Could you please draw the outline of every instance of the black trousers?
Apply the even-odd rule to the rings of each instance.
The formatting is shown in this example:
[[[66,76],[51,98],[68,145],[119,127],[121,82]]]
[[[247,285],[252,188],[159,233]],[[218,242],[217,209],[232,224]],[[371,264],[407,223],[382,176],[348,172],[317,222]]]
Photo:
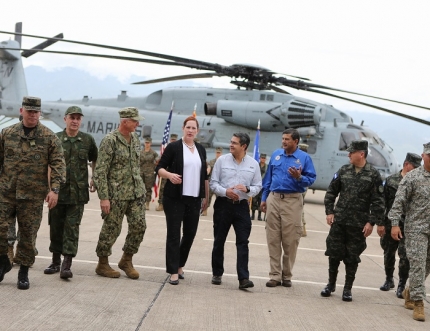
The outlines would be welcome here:
[[[201,206],[201,198],[184,196],[180,199],[174,199],[164,195],[163,200],[164,211],[166,218],[167,229],[166,248],[166,272],[170,274],[174,274],[178,273],[178,268],[184,266],[186,262],[195,236],[197,231]],[[182,237],[181,239],[181,225],[183,222]]]
[[[247,201],[243,200],[238,204],[233,204],[225,198],[218,197],[215,202],[214,207],[213,225],[214,231],[214,244],[212,254],[212,271],[214,276],[222,276],[224,272],[223,261],[224,263],[224,247],[227,236],[231,226],[233,225],[236,235],[237,262],[236,267],[239,280],[245,279],[249,279],[249,273],[248,266],[249,254],[248,241],[251,231],[252,225],[249,212],[249,206]]]

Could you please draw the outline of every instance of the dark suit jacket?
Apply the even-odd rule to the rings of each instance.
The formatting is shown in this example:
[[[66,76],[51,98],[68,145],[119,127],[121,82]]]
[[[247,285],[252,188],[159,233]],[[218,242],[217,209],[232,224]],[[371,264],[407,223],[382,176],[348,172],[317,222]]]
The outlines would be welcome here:
[[[182,139],[168,144],[155,170],[157,174],[160,169],[165,169],[173,173],[183,176],[183,146]],[[205,182],[208,178],[207,174],[206,155],[206,150],[201,144],[195,143],[198,152],[202,163],[200,177],[200,185],[199,198],[205,198]],[[166,182],[163,195],[173,198],[181,198],[183,187],[182,183],[179,185],[172,184],[169,180],[163,178]]]

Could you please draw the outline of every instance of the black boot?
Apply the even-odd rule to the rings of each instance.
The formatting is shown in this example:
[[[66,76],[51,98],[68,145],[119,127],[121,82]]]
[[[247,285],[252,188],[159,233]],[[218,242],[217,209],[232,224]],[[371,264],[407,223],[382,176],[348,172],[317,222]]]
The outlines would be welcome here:
[[[52,274],[56,273],[60,271],[61,259],[61,254],[59,253],[53,253],[52,259],[52,263],[44,270],[44,274]]]
[[[331,295],[331,293],[335,292],[336,287],[337,273],[339,272],[330,272],[329,270],[329,278],[328,283],[325,288],[321,291],[321,296],[326,297],[332,296]]]
[[[407,277],[399,277],[398,287],[396,291],[396,296],[399,298],[403,299],[403,294],[402,294],[404,289],[405,289],[407,279],[409,278]]]
[[[73,274],[70,269],[71,268],[72,260],[72,256],[70,255],[65,255],[61,267],[60,278],[65,279],[72,278],[73,276]]]
[[[29,289],[30,285],[28,275],[28,270],[29,268],[30,267],[21,265],[20,268],[18,275],[18,277],[17,288],[20,289],[24,290]]]
[[[0,258],[0,282],[4,279],[4,275],[12,269],[12,266],[9,259],[7,255],[1,255]]]
[[[345,277],[345,283],[342,296],[342,300],[347,302],[351,302],[352,300],[352,293],[351,291],[354,279],[355,279],[355,275],[354,277],[347,275]]]
[[[251,220],[254,220],[255,218],[255,210],[252,210]]]
[[[393,288],[395,287],[393,277],[388,277],[387,275],[386,280],[384,283],[380,288],[381,291],[388,291]]]
[[[261,215],[261,211],[258,211],[258,215],[257,219],[258,221],[262,221]]]

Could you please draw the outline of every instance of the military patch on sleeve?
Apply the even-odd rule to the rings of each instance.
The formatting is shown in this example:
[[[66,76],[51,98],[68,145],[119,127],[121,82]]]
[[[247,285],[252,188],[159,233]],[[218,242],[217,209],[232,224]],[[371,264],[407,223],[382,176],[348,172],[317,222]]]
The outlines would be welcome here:
[[[379,192],[382,193],[384,192],[384,186],[382,185],[381,184],[378,188]]]
[[[338,178],[338,173],[336,172],[333,177],[334,180]]]

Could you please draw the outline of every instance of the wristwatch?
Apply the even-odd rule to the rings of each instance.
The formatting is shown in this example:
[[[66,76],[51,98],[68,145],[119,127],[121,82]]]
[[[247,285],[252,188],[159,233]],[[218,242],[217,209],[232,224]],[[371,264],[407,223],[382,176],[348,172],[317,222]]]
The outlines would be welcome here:
[[[250,191],[250,187],[248,186],[246,186],[246,193],[249,193]]]
[[[50,190],[56,194],[59,194],[60,189],[58,188],[53,188]]]

